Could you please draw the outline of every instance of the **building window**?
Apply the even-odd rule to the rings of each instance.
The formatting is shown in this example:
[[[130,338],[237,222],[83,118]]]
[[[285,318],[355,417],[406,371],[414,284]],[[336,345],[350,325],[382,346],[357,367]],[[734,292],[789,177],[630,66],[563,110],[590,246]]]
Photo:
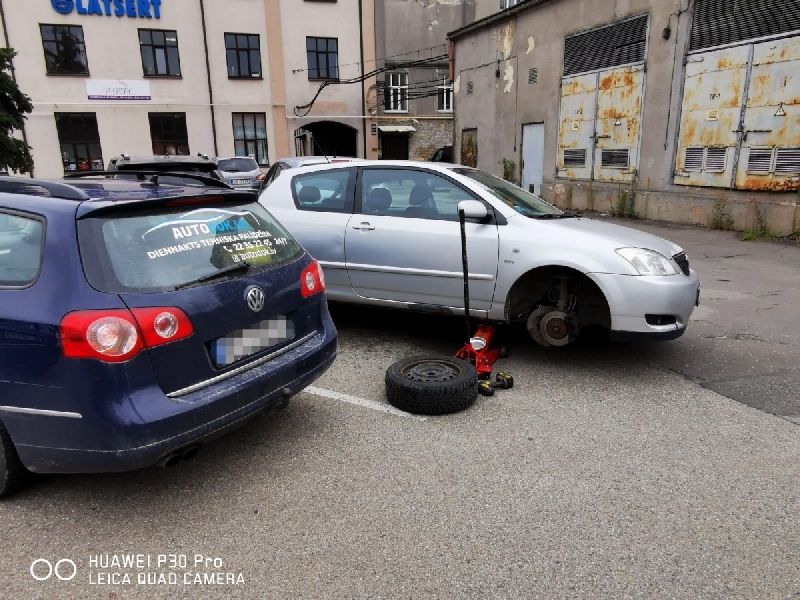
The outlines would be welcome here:
[[[438,85],[438,112],[453,112],[453,84],[449,79],[445,79]]]
[[[266,123],[266,115],[262,113],[232,113],[235,151],[235,156],[249,156],[255,159],[261,165],[269,165]]]
[[[225,39],[228,74],[228,78],[262,78],[260,50],[260,35],[225,33]]]
[[[151,134],[153,155],[190,155],[185,113],[149,113],[149,119]]]
[[[307,37],[307,52],[308,74],[308,79],[339,79],[338,64],[338,38],[329,38]]]
[[[391,73],[387,75],[384,107],[386,112],[408,112],[408,73]]]
[[[64,171],[69,172],[80,171],[103,170],[104,166],[96,117],[95,113],[56,113],[55,117]]]
[[[500,0],[500,10],[504,10],[512,7],[519,3],[519,0]]]
[[[81,26],[40,25],[41,34],[46,62],[46,70],[48,74],[89,74],[83,31]]]
[[[149,77],[163,76],[168,77],[181,77],[177,32],[175,31],[151,30],[139,29],[139,37],[144,76]]]

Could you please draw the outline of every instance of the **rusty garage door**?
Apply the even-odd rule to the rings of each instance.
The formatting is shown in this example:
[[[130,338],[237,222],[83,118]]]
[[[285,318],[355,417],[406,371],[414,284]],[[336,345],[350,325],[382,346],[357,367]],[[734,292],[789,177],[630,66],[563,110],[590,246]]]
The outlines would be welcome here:
[[[686,59],[684,91],[674,180],[675,184],[759,190],[787,191],[800,189],[800,37],[790,35],[800,28],[800,3],[771,0],[749,3],[733,3],[716,0],[697,0],[692,31],[691,52]],[[751,41],[758,36],[771,36],[774,39]],[[708,48],[721,44],[724,48]]]
[[[590,180],[628,182],[634,179],[638,170],[645,77],[644,61],[647,47],[648,15],[639,16],[566,38],[564,70],[561,87],[560,115],[557,166],[559,177]],[[578,72],[591,69],[589,73]]]

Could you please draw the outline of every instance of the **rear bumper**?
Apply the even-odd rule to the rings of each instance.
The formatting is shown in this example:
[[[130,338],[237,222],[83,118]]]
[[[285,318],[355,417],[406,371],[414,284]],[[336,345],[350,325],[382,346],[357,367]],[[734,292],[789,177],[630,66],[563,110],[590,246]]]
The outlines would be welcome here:
[[[593,273],[589,275],[605,294],[610,308],[612,339],[619,340],[669,340],[678,338],[684,333],[694,309],[699,300],[700,282],[695,271],[690,271],[690,276],[680,275],[658,277],[634,276]],[[651,325],[647,320],[647,315],[670,317],[674,318],[674,323],[666,325]]]
[[[129,471],[154,465],[162,458],[177,450],[206,442],[242,425],[254,416],[282,408],[290,397],[300,392],[324,373],[335,361],[337,349],[337,334],[332,322],[328,317],[321,332],[306,343],[272,361],[252,368],[234,377],[173,400],[154,387],[141,390],[126,402],[115,403],[108,423],[87,419],[55,419],[43,416],[9,415],[9,429],[22,462],[29,470],[39,473],[88,473]],[[42,419],[50,419],[47,427],[72,428],[76,431],[61,431],[57,437],[63,440],[76,439],[80,435],[90,440],[89,447],[54,447],[36,443],[36,438],[29,432]],[[161,408],[157,416],[148,419],[147,407],[155,405]]]

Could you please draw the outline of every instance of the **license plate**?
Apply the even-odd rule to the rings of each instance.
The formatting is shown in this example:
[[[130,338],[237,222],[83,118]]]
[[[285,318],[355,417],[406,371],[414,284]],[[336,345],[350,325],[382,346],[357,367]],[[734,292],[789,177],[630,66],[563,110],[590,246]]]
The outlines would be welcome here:
[[[294,337],[294,323],[283,315],[274,319],[261,321],[251,328],[233,331],[224,337],[211,343],[211,355],[217,367],[222,367],[230,365],[250,356],[288,341]]]
[[[248,185],[252,182],[248,179],[235,179],[231,181],[233,185]]]

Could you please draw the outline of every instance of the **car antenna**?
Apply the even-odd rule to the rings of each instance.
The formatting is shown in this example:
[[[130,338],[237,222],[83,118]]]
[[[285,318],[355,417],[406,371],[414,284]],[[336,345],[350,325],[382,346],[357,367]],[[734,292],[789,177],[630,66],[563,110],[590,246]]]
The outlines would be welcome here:
[[[330,164],[331,162],[320,146],[317,141],[312,134],[312,139],[318,150],[322,155],[325,158],[326,162]]]

